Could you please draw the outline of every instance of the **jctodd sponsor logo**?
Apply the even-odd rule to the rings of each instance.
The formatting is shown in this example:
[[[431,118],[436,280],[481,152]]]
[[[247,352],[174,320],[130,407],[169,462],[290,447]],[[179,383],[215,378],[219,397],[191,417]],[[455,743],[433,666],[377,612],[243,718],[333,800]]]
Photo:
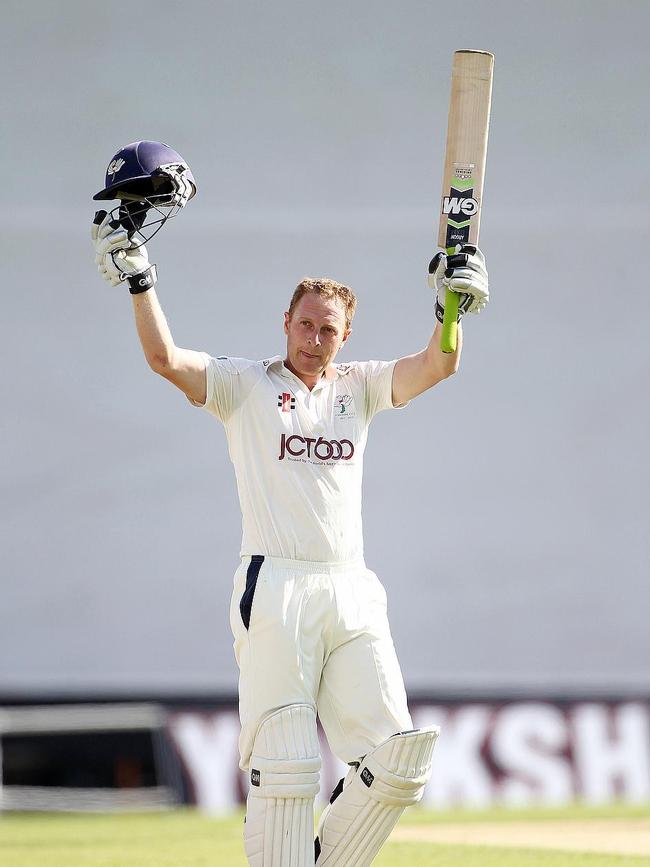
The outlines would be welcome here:
[[[288,456],[296,458],[303,457],[325,461],[350,460],[354,454],[354,445],[349,439],[333,440],[327,440],[322,437],[303,437],[299,435],[291,435],[281,434],[279,461]]]

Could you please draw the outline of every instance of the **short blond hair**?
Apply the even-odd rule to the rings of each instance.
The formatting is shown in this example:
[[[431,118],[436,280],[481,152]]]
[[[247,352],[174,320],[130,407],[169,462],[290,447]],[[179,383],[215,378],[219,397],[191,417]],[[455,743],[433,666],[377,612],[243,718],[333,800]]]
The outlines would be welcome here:
[[[356,310],[357,299],[353,290],[347,286],[329,278],[317,278],[307,277],[302,279],[296,288],[292,296],[288,312],[291,318],[295,308],[303,296],[308,293],[315,294],[328,300],[334,298],[342,303],[345,311],[346,331],[350,328],[352,320]]]

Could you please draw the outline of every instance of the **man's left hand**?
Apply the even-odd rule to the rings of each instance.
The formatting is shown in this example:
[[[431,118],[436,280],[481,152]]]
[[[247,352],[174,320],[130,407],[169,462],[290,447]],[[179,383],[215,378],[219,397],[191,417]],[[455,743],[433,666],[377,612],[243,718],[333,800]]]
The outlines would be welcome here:
[[[453,254],[447,255],[441,252],[436,254],[429,264],[429,284],[436,292],[435,312],[439,321],[443,322],[446,293],[448,289],[460,293],[459,310],[459,318],[466,313],[478,314],[487,304],[489,299],[488,277],[483,254],[477,247],[467,244],[457,246]]]

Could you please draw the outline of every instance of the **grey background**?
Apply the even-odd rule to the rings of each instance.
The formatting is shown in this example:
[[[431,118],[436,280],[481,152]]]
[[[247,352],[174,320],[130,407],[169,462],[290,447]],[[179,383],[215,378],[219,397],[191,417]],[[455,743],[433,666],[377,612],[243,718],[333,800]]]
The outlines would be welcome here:
[[[0,694],[233,691],[237,682],[226,612],[241,534],[234,481],[220,427],[146,367],[137,342],[128,298],[102,283],[95,272],[88,228],[107,161],[121,145],[141,137],[167,141],[187,158],[199,183],[199,196],[150,245],[160,273],[159,293],[178,344],[217,353],[261,357],[283,351],[281,316],[293,287],[303,274],[328,274],[357,288],[360,305],[353,336],[342,358],[391,358],[421,349],[432,326],[432,302],[424,275],[435,244],[452,51],[460,46],[491,49],[497,58],[482,237],[491,276],[492,302],[484,315],[467,323],[462,372],[404,410],[375,420],[366,454],[365,523],[367,560],[387,585],[393,632],[411,690],[648,691],[648,290],[645,266],[649,224],[648,109],[650,6],[645,2],[467,2],[457,8],[434,2],[167,2],[71,2],[2,5],[2,330]]]

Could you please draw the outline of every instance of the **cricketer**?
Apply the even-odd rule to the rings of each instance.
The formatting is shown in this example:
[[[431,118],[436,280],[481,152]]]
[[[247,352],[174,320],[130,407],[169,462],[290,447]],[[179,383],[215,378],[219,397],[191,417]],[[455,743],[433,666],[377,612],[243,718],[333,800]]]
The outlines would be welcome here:
[[[196,192],[194,177],[181,157],[164,143],[140,141],[126,146],[110,161],[104,188],[95,199],[120,201],[119,210],[97,212],[92,231],[98,270],[111,285],[129,287],[141,347],[151,369],[179,388],[194,406],[203,408],[224,425],[236,477],[243,527],[240,564],[235,574],[230,619],[239,674],[240,764],[250,777],[243,845],[252,867],[363,867],[371,863],[406,807],[419,801],[429,776],[438,727],[413,729],[403,681],[389,627],[384,586],[364,562],[361,508],[362,465],[369,426],[377,412],[405,405],[457,371],[462,347],[461,326],[456,352],[445,355],[439,346],[446,291],[460,292],[460,315],[479,312],[488,302],[488,280],[482,253],[474,246],[458,247],[453,255],[436,254],[429,265],[429,282],[435,293],[435,329],[425,349],[392,361],[337,362],[338,353],[350,338],[357,302],[352,288],[328,278],[301,279],[278,326],[283,328],[286,345],[281,354],[261,360],[218,356],[182,348],[175,344],[155,291],[156,267],[149,262],[144,231],[148,225],[162,226],[172,211],[182,207]],[[318,716],[332,751],[350,767],[321,816],[314,841],[314,799],[319,790]],[[159,218],[146,223],[147,212]]]

